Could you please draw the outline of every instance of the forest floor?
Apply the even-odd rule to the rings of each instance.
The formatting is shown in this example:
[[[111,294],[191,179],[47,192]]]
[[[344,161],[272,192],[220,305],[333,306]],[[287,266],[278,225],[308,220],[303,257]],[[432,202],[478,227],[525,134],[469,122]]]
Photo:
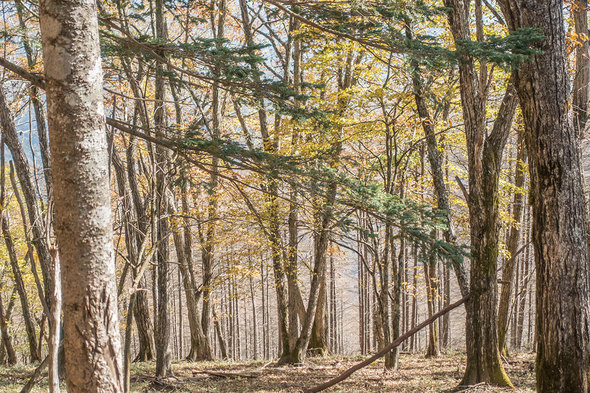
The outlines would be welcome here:
[[[305,367],[275,367],[265,362],[211,362],[193,363],[183,362],[175,363],[173,367],[175,376],[164,383],[157,382],[153,379],[154,363],[134,364],[132,370],[132,392],[141,393],[177,392],[206,393],[212,392],[231,393],[279,392],[290,393],[300,392],[302,388],[322,383],[363,359],[362,357],[330,357],[328,358],[310,358]],[[484,385],[456,389],[465,366],[465,356],[461,353],[452,353],[433,359],[427,359],[421,354],[401,355],[399,371],[384,373],[382,362],[376,362],[327,391],[331,393],[416,392],[509,392],[518,393],[535,391],[534,368],[534,354],[526,353],[513,355],[505,364],[507,372],[516,388],[513,390],[496,388]],[[29,365],[0,369],[0,393],[19,392],[34,368]],[[33,390],[34,393],[47,392],[47,372]]]

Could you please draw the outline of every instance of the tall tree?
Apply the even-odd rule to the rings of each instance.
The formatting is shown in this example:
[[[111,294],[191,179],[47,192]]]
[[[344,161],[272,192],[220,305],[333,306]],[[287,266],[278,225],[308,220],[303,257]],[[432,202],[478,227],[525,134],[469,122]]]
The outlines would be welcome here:
[[[170,272],[169,255],[169,245],[170,227],[167,202],[168,181],[167,176],[169,161],[169,151],[164,147],[158,144],[155,149],[156,183],[156,192],[157,240],[157,289],[158,297],[155,341],[156,351],[156,377],[161,378],[167,377],[172,372],[170,342],[171,327],[169,289]],[[156,129],[156,137],[161,138],[166,137],[166,101],[165,68],[161,60],[156,61],[155,83],[154,122]],[[167,40],[167,28],[163,0],[156,0],[154,14],[157,39]]]
[[[516,86],[520,100],[525,128],[525,138],[529,160],[533,217],[533,230],[532,239],[535,252],[536,278],[536,330],[537,352],[536,370],[537,388],[539,392],[589,392],[590,350],[590,271],[585,223],[586,212],[584,200],[578,138],[569,113],[569,83],[563,2],[558,0],[517,0],[511,1],[501,0],[500,4],[510,31],[525,28],[538,28],[545,38],[538,44],[541,53],[535,55],[533,61],[525,62],[516,72]]]
[[[122,392],[123,382],[114,257],[107,142],[104,127],[104,108],[102,92],[102,73],[96,2],[92,1],[58,1],[46,0],[39,3],[43,54],[45,70],[55,206],[56,232],[62,266],[64,329],[64,343],[66,355],[66,381],[69,392]]]
[[[497,345],[497,291],[496,276],[498,253],[498,225],[499,205],[498,190],[503,151],[508,137],[517,103],[516,94],[510,80],[491,131],[487,131],[487,115],[486,106],[488,99],[490,78],[487,61],[479,60],[479,71],[473,57],[466,51],[464,45],[471,40],[470,21],[471,0],[445,0],[451,31],[456,45],[460,51],[459,64],[460,88],[467,147],[469,178],[468,206],[469,210],[470,236],[473,260],[471,268],[470,291],[472,295],[469,304],[471,314],[466,323],[467,365],[461,385],[470,385],[481,382],[486,382],[502,386],[512,386],[510,381],[504,370]],[[476,40],[480,43],[484,41],[484,31],[481,0],[475,0]]]

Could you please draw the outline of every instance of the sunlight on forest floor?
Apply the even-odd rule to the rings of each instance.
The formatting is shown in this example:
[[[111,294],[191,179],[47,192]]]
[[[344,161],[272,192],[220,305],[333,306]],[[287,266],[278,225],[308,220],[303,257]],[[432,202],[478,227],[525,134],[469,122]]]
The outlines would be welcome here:
[[[234,362],[174,363],[175,377],[163,383],[156,383],[152,377],[154,373],[154,363],[134,364],[132,372],[132,392],[142,393],[155,392],[216,392],[233,393],[277,392],[294,393],[325,381],[359,361],[361,357],[352,357],[311,358],[305,367],[296,368],[288,367],[273,367],[265,362]],[[356,373],[350,378],[328,391],[345,393],[364,392],[450,392],[459,382],[464,368],[465,354],[457,353],[443,356],[436,359],[426,359],[421,355],[402,355],[400,359],[400,370],[384,374],[381,361]],[[461,392],[534,392],[534,354],[527,353],[512,356],[506,366],[506,370],[516,388],[515,390],[493,388],[488,386],[479,385]],[[21,388],[34,368],[29,366],[19,366],[8,369],[0,369],[0,393],[19,392]],[[46,372],[44,378],[33,390],[34,393],[47,392]]]

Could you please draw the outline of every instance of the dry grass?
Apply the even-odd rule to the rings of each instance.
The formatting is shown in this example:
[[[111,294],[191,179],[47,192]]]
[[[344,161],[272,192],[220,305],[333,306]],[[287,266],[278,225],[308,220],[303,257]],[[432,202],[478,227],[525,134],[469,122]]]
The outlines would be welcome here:
[[[163,382],[158,382],[153,379],[154,365],[150,363],[132,365],[132,392],[141,393],[156,392],[233,393],[278,392],[291,393],[300,392],[303,387],[309,387],[327,380],[359,361],[362,358],[332,358],[311,358],[305,367],[274,367],[263,362],[216,362],[190,363],[182,362],[174,364],[175,377]],[[462,375],[465,359],[463,354],[453,353],[434,359],[426,359],[420,354],[401,356],[399,371],[384,373],[381,362],[377,362],[355,374],[347,380],[327,391],[330,392],[352,393],[395,392],[451,392],[456,388]],[[516,390],[500,389],[484,385],[478,385],[462,391],[467,392],[534,392],[534,354],[519,354],[511,358],[505,367],[515,386]],[[18,392],[26,380],[32,368],[23,366],[0,370],[0,392]],[[33,391],[39,393],[47,391],[46,375]]]

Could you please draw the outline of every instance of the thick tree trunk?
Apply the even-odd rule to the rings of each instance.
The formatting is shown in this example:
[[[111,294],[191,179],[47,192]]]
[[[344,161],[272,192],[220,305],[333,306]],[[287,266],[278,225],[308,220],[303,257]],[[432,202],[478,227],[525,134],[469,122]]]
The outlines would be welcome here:
[[[588,392],[590,363],[590,278],[585,221],[586,213],[582,183],[578,138],[568,113],[569,81],[567,70],[567,49],[562,1],[554,0],[533,1],[529,0],[504,1],[499,2],[511,31],[520,28],[538,27],[546,38],[538,44],[543,54],[535,55],[533,60],[522,64],[516,74],[516,83],[523,115],[530,172],[533,216],[533,243],[535,252],[537,297],[536,322],[537,357],[536,367],[537,387],[538,392]]]
[[[471,341],[467,348],[467,367],[461,385],[471,385],[483,381],[502,386],[512,386],[503,368],[497,343],[497,289],[498,229],[498,191],[503,149],[516,107],[515,92],[510,84],[501,106],[493,128],[483,147],[483,158],[470,171],[470,183],[469,202],[472,252],[473,258],[470,283],[472,297],[469,302],[473,313],[467,323],[468,336]],[[481,177],[481,173],[487,173],[486,178]]]
[[[69,392],[121,392],[123,388],[123,372],[117,306],[117,293],[114,257],[107,144],[104,128],[104,111],[102,93],[102,74],[96,5],[94,1],[62,1],[58,3],[50,0],[40,1],[40,19],[45,69],[55,208],[56,231],[62,270],[63,311],[64,317],[64,343],[66,356],[66,381]]]
[[[468,305],[468,318],[466,322],[467,356],[467,366],[461,385],[469,385],[485,382],[501,386],[513,386],[503,368],[497,346],[497,282],[498,234],[498,189],[503,151],[508,137],[517,103],[516,94],[510,81],[494,122],[492,130],[488,132],[486,122],[487,85],[489,84],[487,63],[480,59],[478,71],[472,57],[463,53],[459,60],[460,90],[467,145],[469,178],[469,192],[468,199],[472,256],[470,287],[471,298]],[[448,19],[456,46],[461,46],[464,41],[471,40],[470,23],[470,2],[462,0],[445,0],[445,4],[448,8]],[[476,37],[478,42],[484,42],[482,8],[482,0],[475,0]]]

